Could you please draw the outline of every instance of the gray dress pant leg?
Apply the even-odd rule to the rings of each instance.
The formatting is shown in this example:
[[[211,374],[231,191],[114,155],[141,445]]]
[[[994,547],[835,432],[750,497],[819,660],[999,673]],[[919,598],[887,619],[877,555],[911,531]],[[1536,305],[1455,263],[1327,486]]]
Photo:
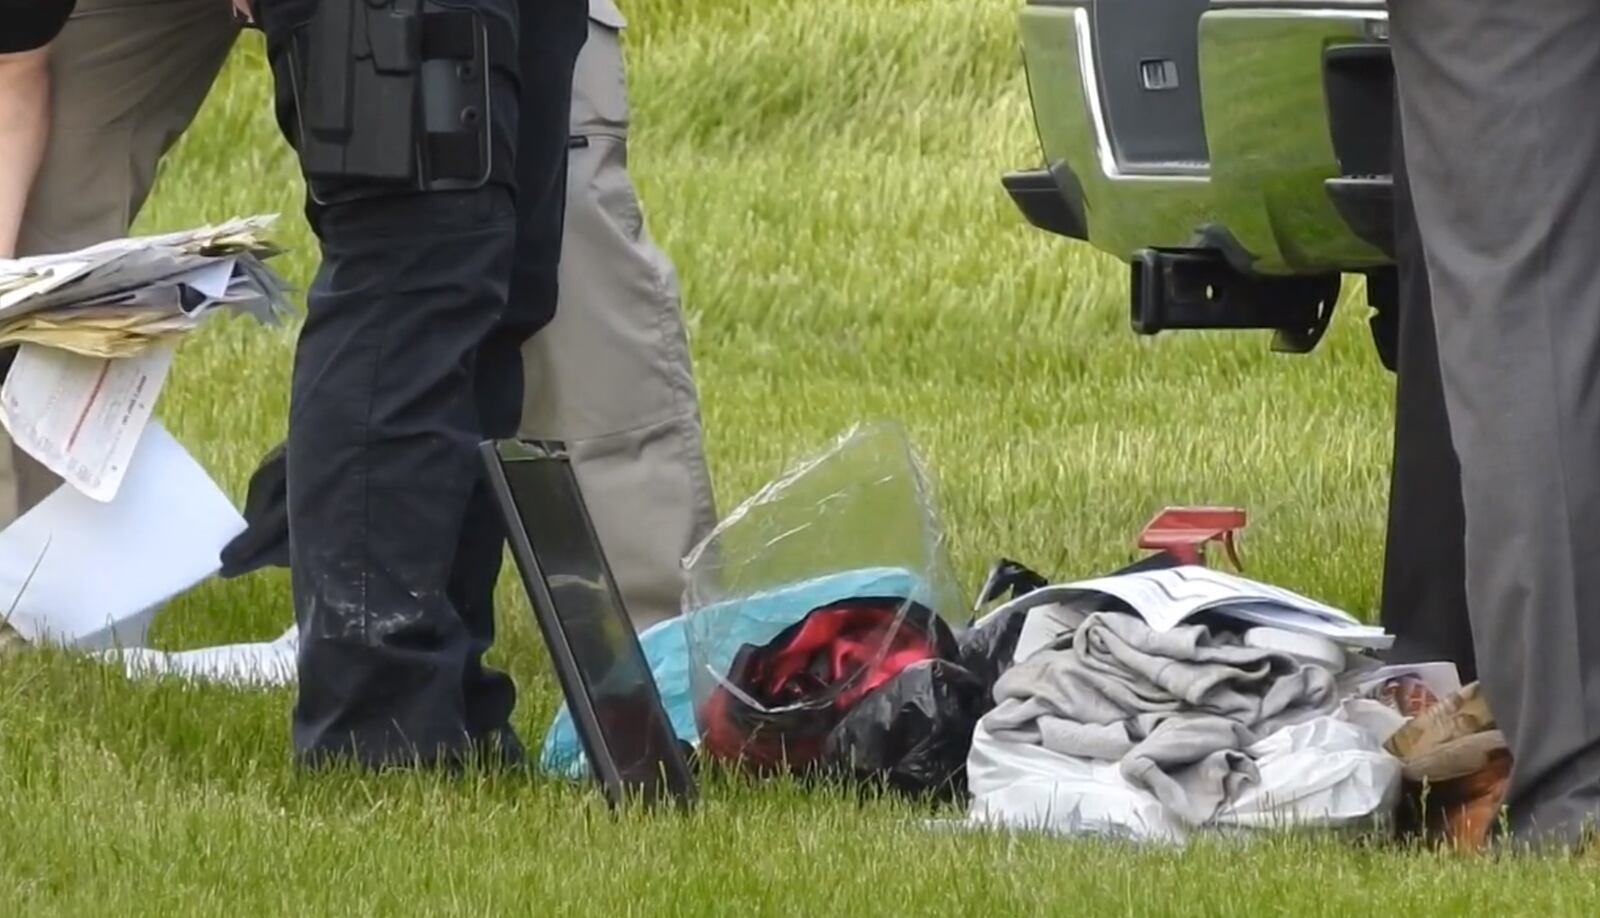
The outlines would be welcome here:
[[[1600,812],[1600,318],[1600,3],[1590,0],[1395,0],[1391,7],[1391,30],[1412,188],[1432,287],[1443,382],[1463,481],[1468,601],[1480,680],[1512,747],[1516,762],[1507,802],[1512,832],[1525,841],[1573,842]]]

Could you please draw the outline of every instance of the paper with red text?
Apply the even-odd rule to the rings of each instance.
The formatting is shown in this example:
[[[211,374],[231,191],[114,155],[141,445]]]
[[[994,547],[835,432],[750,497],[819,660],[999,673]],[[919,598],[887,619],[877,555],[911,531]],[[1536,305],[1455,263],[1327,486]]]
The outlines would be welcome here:
[[[135,356],[113,359],[92,358],[58,349],[29,344],[21,346],[0,393],[0,421],[10,433],[16,445],[84,495],[105,503],[115,498],[167,377],[177,345],[175,340],[157,343]]]

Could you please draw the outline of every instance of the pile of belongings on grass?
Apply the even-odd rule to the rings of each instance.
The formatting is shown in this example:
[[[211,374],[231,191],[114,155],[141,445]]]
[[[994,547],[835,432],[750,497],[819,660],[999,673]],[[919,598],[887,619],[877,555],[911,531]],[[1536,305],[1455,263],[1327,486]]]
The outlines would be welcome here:
[[[742,504],[688,558],[684,612],[639,636],[676,735],[707,762],[756,774],[835,778],[924,800],[965,805],[964,826],[1180,843],[1201,832],[1303,827],[1366,829],[1394,821],[1479,844],[1503,792],[1510,758],[1475,685],[1462,688],[1453,664],[1385,665],[1374,655],[1391,644],[1385,632],[1304,596],[1204,567],[1194,552],[1169,547],[1107,577],[1058,585],[1012,561],[996,565],[974,605],[964,604],[949,565],[927,478],[898,426],[859,426]],[[273,642],[164,654],[146,650],[124,660],[131,675],[167,673],[224,681],[281,684],[293,680],[293,628]],[[563,706],[545,737],[541,768],[580,781],[589,771],[572,718]]]
[[[997,566],[978,601],[989,609],[960,628],[947,623],[962,615],[926,477],[897,426],[860,427],[742,504],[689,559],[685,614],[646,631],[640,638],[678,735],[706,760],[754,773],[840,776],[922,798],[967,802],[966,825],[1181,843],[1198,831],[1307,827],[1369,827],[1393,818],[1408,766],[1386,744],[1423,705],[1461,690],[1453,665],[1385,666],[1374,656],[1392,642],[1382,630],[1303,596],[1197,565],[1180,554],[1161,552],[1107,578],[1057,585],[1011,561]],[[572,721],[563,708],[547,737],[541,762],[548,771],[577,778],[588,771]]]

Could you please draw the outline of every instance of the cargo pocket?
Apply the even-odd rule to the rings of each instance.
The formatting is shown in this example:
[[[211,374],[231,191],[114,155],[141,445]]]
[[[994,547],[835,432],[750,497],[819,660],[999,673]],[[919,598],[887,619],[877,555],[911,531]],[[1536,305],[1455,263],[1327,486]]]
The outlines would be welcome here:
[[[592,195],[599,213],[613,225],[617,232],[631,244],[641,241],[644,228],[642,207],[627,169],[627,150],[625,141],[615,137],[598,135],[588,138],[588,147],[579,154],[589,161],[583,173],[588,180],[588,192]]]

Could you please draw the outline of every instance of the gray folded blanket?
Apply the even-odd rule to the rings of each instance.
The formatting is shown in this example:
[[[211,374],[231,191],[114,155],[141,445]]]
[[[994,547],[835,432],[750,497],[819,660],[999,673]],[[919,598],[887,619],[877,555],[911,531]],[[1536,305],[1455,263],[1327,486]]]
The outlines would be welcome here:
[[[1073,635],[1053,649],[1042,650],[1002,675],[995,687],[996,708],[984,718],[985,727],[997,740],[1038,745],[1065,755],[1120,763],[1123,776],[1133,785],[1146,789],[1187,824],[1199,826],[1209,821],[1242,789],[1260,778],[1246,749],[1279,728],[1333,712],[1338,703],[1333,674],[1319,667],[1304,665],[1285,655],[1243,646],[1237,637],[1192,624],[1157,633],[1136,615],[1099,613],[1089,616]]]

